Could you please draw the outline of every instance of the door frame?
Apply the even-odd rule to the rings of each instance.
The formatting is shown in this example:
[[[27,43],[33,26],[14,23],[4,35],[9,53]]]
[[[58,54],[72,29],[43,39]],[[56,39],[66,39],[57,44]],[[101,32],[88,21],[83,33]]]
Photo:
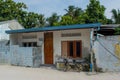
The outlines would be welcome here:
[[[44,34],[44,64],[53,64],[54,63],[54,59],[53,48],[53,32],[45,32]],[[45,51],[46,53],[46,48],[45,47],[46,43],[49,43],[45,41],[45,39],[47,39],[49,38],[45,35],[50,34],[51,34],[52,38],[52,48],[51,46],[52,54],[51,52],[52,56],[52,62],[48,63],[46,61],[46,54]]]

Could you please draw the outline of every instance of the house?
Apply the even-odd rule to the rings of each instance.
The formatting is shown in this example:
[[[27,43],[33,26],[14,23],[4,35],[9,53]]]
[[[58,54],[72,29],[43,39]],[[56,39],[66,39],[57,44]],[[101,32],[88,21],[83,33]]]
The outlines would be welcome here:
[[[9,50],[9,45],[8,47],[9,43],[9,34],[6,34],[5,31],[7,30],[11,30],[24,29],[16,20],[10,20],[8,21],[4,21],[0,22],[0,63],[8,63],[9,61],[9,55],[10,57]]]
[[[57,57],[60,56],[76,58],[84,58],[88,57],[90,52],[92,42],[91,38],[92,39],[94,32],[94,30],[96,30],[100,29],[101,24],[99,23],[94,23],[92,24],[81,24],[75,25],[59,26],[51,27],[33,28],[27,29],[11,30],[7,30],[6,33],[9,34],[10,34],[10,39],[11,53],[13,57],[12,58],[12,64],[16,65],[27,66],[38,66],[41,64],[55,64],[56,60],[57,62]]]

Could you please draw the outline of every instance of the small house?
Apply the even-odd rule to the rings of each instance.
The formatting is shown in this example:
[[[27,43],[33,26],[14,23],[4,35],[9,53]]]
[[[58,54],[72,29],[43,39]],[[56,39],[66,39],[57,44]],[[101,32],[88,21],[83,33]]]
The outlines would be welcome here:
[[[57,57],[62,56],[66,57],[79,58],[85,58],[89,56],[90,51],[92,42],[92,38],[94,33],[94,30],[98,30],[99,29],[101,24],[99,23],[93,23],[91,24],[79,24],[75,25],[59,26],[48,27],[36,28],[25,29],[11,30],[6,31],[7,34],[10,34],[10,47],[12,58],[11,63],[14,64],[25,66],[38,66],[41,64],[55,64],[57,60]]]

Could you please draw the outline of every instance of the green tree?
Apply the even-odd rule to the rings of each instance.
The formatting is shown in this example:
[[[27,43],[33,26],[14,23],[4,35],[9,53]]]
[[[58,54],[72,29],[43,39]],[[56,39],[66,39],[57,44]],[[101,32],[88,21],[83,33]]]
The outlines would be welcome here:
[[[69,8],[64,10],[68,13],[64,14],[73,18],[77,18],[78,17],[82,14],[83,14],[83,10],[81,8],[73,6],[74,5],[71,5],[67,7]]]
[[[111,19],[107,19],[107,23],[105,24],[113,24],[113,20]]]
[[[57,13],[54,13],[50,16],[52,17],[47,18],[47,19],[49,26],[53,26],[57,23],[59,22],[60,16],[57,15]]]
[[[46,26],[46,20],[43,14],[39,14],[38,17],[39,27],[43,27]]]
[[[27,6],[23,3],[17,3],[11,0],[0,0],[0,21],[9,20],[14,19],[18,19],[19,18],[22,13],[23,15],[22,11],[23,13],[23,9],[27,9]]]
[[[65,15],[68,15],[72,17],[74,16],[75,8],[75,6],[71,5],[67,7],[69,8],[64,10],[67,12]]]
[[[60,25],[69,25],[74,24],[74,22],[71,16],[62,16],[61,18]]]
[[[85,20],[84,20],[82,16],[84,15],[84,11],[80,8],[76,7],[72,5],[71,5],[67,7],[69,8],[64,10],[66,11],[66,14],[62,16],[60,22],[56,23],[56,25],[68,25],[75,24],[84,23]]]
[[[104,14],[105,12],[105,8],[102,4],[101,6],[99,0],[90,0],[90,2],[88,6],[87,4],[86,14],[87,14],[89,19],[87,19],[87,22],[90,23],[100,22],[104,24],[107,23],[107,19]]]
[[[43,27],[45,24],[45,20],[44,15],[39,14],[32,12],[28,12],[30,13],[27,13],[26,17],[23,19],[25,19],[24,24],[25,22],[25,28],[29,28],[38,27]]]
[[[118,9],[119,10],[113,9],[112,9],[111,13],[112,11],[112,18],[113,18],[115,23],[118,24],[120,24],[120,10]]]

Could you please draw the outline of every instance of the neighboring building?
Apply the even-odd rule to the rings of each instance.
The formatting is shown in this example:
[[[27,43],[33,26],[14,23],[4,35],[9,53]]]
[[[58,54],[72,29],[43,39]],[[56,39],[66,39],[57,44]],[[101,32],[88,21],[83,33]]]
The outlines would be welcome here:
[[[10,38],[11,54],[13,55],[12,59],[13,59],[11,63],[16,65],[29,66],[38,66],[41,64],[55,64],[56,60],[57,62],[57,57],[61,56],[64,57],[81,58],[85,58],[89,56],[91,46],[90,46],[92,43],[92,38],[94,33],[94,29],[96,30],[100,29],[100,23],[96,23],[94,24],[83,24],[64,26],[49,27],[37,28],[25,29],[13,30],[9,30],[5,32],[8,34],[10,34]],[[35,47],[37,48],[34,48]]]
[[[9,50],[10,52],[9,47],[9,42],[10,38],[9,40],[9,34],[6,34],[5,31],[7,30],[11,30],[24,29],[16,20],[8,20],[10,21],[6,21],[0,22],[0,63],[9,63],[9,58],[10,60],[9,56],[10,56]]]
[[[9,40],[9,35],[4,32],[7,30],[11,30],[24,29],[21,24],[20,24],[15,20],[8,20],[10,21],[6,21],[0,22],[0,41],[3,40]]]
[[[106,36],[115,35],[115,27],[116,29],[119,25],[120,27],[120,24],[108,24],[106,25],[101,25],[100,30],[96,32],[98,32],[98,33]]]

